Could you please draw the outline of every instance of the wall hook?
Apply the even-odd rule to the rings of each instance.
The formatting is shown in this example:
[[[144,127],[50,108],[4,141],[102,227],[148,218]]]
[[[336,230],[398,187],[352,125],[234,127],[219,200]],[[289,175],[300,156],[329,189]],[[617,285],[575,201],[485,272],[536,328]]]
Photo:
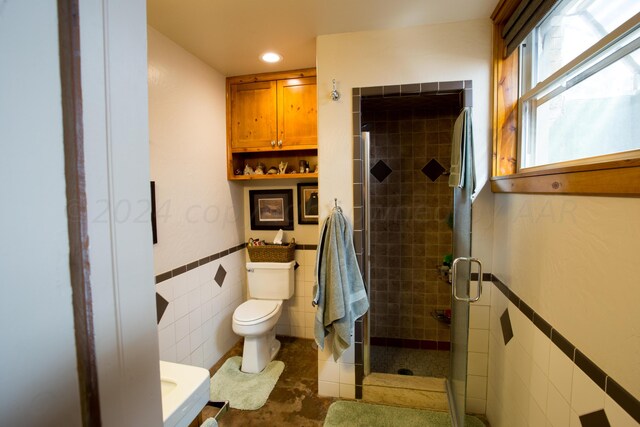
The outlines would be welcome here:
[[[337,90],[336,84],[336,80],[334,78],[332,81],[333,85],[333,89],[331,93],[331,97],[332,101],[338,101],[340,98],[340,94]]]

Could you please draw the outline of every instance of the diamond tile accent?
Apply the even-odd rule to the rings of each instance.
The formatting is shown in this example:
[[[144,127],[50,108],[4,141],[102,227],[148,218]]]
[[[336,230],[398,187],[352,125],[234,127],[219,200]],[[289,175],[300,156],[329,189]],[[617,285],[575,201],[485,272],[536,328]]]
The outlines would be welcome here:
[[[392,170],[386,163],[381,160],[379,160],[370,170],[371,173],[380,183],[384,181],[392,171]]]
[[[579,417],[580,422],[582,427],[610,427],[609,421],[604,410],[599,410],[594,412],[583,415]]]
[[[505,309],[504,313],[501,315],[500,320],[503,337],[505,345],[507,345],[509,341],[513,338],[513,333],[509,315],[508,310],[509,309]]]
[[[169,302],[160,295],[160,294],[156,292],[156,301],[157,321],[158,325],[160,321],[165,312]]]
[[[436,159],[432,159],[420,170],[434,183],[446,170]]]
[[[220,265],[218,269],[214,278],[215,282],[220,286],[218,287],[222,287],[224,281],[227,273],[225,269],[224,269],[222,265]]]

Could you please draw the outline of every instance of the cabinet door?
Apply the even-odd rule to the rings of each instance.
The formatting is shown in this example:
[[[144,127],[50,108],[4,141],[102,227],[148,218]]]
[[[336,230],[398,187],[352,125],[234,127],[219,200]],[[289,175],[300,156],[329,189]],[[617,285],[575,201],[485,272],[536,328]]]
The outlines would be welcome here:
[[[278,94],[278,141],[282,141],[281,147],[285,149],[313,148],[317,148],[317,104],[316,77],[307,77],[284,80],[279,80],[277,84]]]
[[[276,83],[272,81],[236,84],[231,85],[230,92],[230,115],[231,149],[258,151],[267,150],[273,150],[272,140],[274,144],[277,138],[276,129],[277,124],[276,113]]]

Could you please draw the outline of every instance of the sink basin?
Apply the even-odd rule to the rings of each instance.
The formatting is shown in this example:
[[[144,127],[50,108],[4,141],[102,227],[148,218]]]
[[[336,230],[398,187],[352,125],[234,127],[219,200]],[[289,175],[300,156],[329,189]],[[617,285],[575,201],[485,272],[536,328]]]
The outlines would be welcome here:
[[[160,361],[161,390],[164,427],[179,427],[188,426],[199,413],[209,400],[210,392],[210,383],[209,372],[203,368],[164,361]]]

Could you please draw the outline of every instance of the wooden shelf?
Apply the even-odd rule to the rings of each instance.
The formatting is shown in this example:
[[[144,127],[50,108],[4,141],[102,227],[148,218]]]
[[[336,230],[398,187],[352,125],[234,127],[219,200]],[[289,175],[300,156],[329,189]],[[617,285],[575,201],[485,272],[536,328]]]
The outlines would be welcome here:
[[[289,173],[291,174],[286,174],[246,175],[236,175],[227,179],[231,180],[241,181],[256,180],[271,180],[294,179],[318,179],[318,173]]]

